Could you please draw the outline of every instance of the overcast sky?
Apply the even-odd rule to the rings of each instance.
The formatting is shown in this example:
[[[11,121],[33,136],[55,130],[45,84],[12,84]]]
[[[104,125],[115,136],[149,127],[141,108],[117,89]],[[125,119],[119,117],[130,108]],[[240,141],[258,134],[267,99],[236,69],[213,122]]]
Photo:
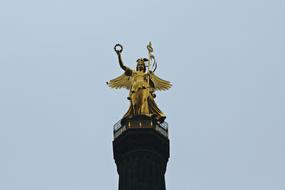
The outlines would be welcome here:
[[[85,0],[51,0],[47,1],[27,0],[0,1],[0,190],[109,190],[118,188],[118,177],[112,153],[113,126],[128,109],[128,90],[114,90],[107,87],[105,82],[122,74],[113,48],[116,43],[120,43],[124,46],[123,59],[126,65],[134,69],[136,58],[147,56],[146,44],[151,40],[158,63],[157,75],[173,83],[173,88],[165,92],[157,92],[156,101],[161,109],[167,116],[170,131],[171,153],[166,176],[167,190],[285,190],[285,99],[284,83],[285,79],[285,32],[284,17],[285,0],[238,0],[234,1],[220,0],[185,1],[151,0],[136,1],[132,0],[109,1]]]

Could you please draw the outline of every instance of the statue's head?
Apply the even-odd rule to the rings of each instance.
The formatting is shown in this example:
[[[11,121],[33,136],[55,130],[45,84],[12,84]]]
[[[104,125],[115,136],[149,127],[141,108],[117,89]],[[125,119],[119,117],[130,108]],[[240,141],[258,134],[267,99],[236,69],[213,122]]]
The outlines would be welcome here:
[[[137,71],[141,71],[145,72],[146,70],[145,62],[149,60],[145,58],[139,58],[137,61],[137,65],[136,69]]]

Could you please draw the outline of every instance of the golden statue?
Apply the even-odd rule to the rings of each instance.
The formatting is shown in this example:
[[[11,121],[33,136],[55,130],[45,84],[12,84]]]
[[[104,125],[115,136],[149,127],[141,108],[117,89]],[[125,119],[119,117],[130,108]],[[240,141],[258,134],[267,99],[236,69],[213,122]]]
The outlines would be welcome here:
[[[115,45],[114,49],[118,56],[118,60],[121,68],[125,71],[122,75],[108,82],[107,83],[109,87],[117,89],[120,88],[125,88],[129,90],[129,94],[130,106],[127,112],[124,116],[124,118],[130,118],[136,115],[143,115],[153,117],[158,121],[162,123],[166,117],[162,111],[158,107],[154,100],[156,96],[154,92],[157,90],[167,90],[172,86],[170,82],[162,79],[155,75],[154,73],[157,67],[157,64],[154,57],[151,42],[150,42],[147,47],[149,55],[149,59],[143,58],[139,58],[137,61],[136,71],[124,66],[121,55],[123,49],[122,45],[118,44]],[[145,65],[145,62],[148,62],[148,66]]]

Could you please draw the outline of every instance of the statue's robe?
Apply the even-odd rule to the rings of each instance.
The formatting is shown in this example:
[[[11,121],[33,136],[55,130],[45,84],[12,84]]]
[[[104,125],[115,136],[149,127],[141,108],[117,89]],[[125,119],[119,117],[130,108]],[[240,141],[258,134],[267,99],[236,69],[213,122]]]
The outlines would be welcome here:
[[[140,71],[135,71],[127,68],[124,74],[106,83],[113,88],[125,88],[130,90],[129,96],[130,104],[129,108],[123,118],[129,118],[135,115],[146,115],[151,117],[155,117],[158,121],[163,122],[166,117],[164,113],[160,110],[154,100],[155,96],[155,90],[167,90],[172,86],[171,83],[158,77],[152,72],[147,73]]]

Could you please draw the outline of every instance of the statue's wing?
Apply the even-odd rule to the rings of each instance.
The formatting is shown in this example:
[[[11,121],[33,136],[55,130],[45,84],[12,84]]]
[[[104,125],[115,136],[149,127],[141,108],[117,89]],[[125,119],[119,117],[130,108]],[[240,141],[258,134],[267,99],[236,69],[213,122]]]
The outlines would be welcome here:
[[[171,88],[172,84],[168,81],[162,79],[157,76],[152,72],[150,72],[150,79],[153,84],[153,88],[156,90],[167,90]]]
[[[109,87],[117,89],[122,88],[130,89],[131,85],[131,76],[129,76],[125,75],[125,73],[123,74],[118,77],[107,82],[107,84]]]

